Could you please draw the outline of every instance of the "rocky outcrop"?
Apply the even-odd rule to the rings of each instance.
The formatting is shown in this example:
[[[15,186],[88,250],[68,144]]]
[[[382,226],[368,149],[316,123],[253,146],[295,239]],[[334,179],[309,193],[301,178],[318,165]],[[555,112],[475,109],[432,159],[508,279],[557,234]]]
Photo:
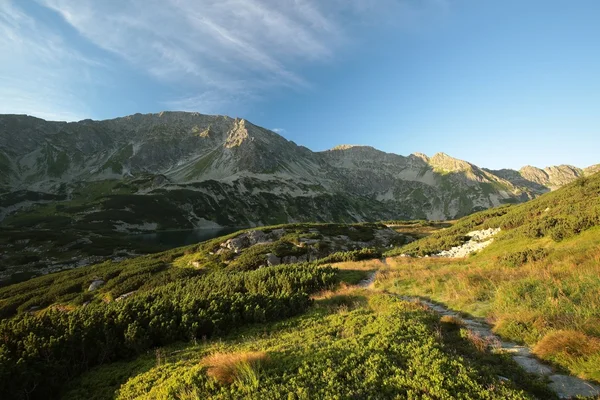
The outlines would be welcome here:
[[[451,249],[442,251],[432,257],[457,258],[463,258],[469,256],[470,254],[479,252],[488,246],[493,243],[493,236],[500,232],[500,228],[495,229],[491,228],[489,229],[469,232],[466,236],[470,238],[469,240],[460,246],[451,247]]]
[[[542,169],[531,166],[525,166],[518,171],[507,169],[495,171],[489,171],[510,182],[515,186],[530,190],[534,193],[541,194],[551,190],[555,190],[584,176],[590,175],[596,172],[600,172],[600,166],[596,165],[583,169],[568,165],[561,165],[557,166],[553,166]]]
[[[227,249],[233,251],[234,253],[238,253],[247,248],[258,244],[262,244],[269,243],[273,242],[273,238],[277,238],[277,234],[266,235],[265,233],[259,230],[253,230],[248,232],[227,240],[220,245],[222,249]]]
[[[88,289],[89,292],[94,291],[101,287],[103,284],[104,286],[105,281],[100,279],[99,279],[92,281]]]
[[[381,224],[356,225],[360,228],[353,226],[337,225],[333,227],[326,225],[322,226],[309,224],[305,225],[293,225],[288,228],[250,230],[228,239],[219,244],[216,254],[227,254],[225,264],[234,263],[244,252],[257,246],[263,246],[259,249],[254,251],[256,257],[262,258],[263,266],[273,266],[283,264],[290,264],[312,262],[334,253],[368,248],[373,249],[382,249],[407,243],[413,240]]]

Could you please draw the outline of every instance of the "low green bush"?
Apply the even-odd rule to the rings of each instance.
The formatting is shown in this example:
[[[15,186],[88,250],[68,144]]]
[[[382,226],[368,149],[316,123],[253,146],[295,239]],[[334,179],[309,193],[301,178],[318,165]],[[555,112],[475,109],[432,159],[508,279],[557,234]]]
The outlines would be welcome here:
[[[501,257],[501,262],[511,267],[518,267],[526,263],[538,261],[543,259],[547,257],[548,253],[547,249],[541,248],[530,249],[532,248],[526,250],[509,253]]]
[[[143,352],[150,348],[178,341],[224,334],[234,328],[245,324],[270,321],[288,317],[304,311],[311,304],[307,294],[330,287],[336,280],[335,272],[332,268],[307,265],[272,267],[250,272],[226,273],[219,271],[187,280],[182,280],[161,286],[119,302],[90,304],[70,312],[47,310],[38,315],[24,314],[0,321],[0,392],[8,398],[21,399],[43,399],[55,397],[64,383],[92,366],[129,357]]]

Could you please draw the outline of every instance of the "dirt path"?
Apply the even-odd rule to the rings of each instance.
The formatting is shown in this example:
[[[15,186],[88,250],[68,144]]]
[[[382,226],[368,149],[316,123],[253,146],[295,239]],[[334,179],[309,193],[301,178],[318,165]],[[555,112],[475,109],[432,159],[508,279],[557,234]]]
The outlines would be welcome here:
[[[562,399],[569,399],[578,396],[600,396],[600,386],[573,376],[561,374],[554,371],[552,367],[540,362],[532,353],[528,347],[505,341],[493,333],[491,327],[484,322],[464,317],[457,313],[441,305],[420,298],[398,295],[404,300],[423,303],[424,304],[442,316],[449,316],[461,320],[467,328],[489,342],[497,344],[499,351],[511,354],[513,360],[521,366],[526,371],[540,376],[544,376],[548,378],[550,382],[549,387]],[[376,272],[372,272],[368,278],[360,282],[358,286],[366,288],[372,288],[376,276]]]

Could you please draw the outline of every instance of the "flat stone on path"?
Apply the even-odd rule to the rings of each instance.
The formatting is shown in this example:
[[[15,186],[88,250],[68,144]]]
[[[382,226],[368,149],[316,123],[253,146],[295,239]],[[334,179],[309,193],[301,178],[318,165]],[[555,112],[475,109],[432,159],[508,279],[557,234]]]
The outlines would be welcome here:
[[[557,393],[560,398],[567,399],[577,396],[596,396],[600,395],[600,386],[595,385],[575,377],[563,375],[553,375],[549,377],[551,381],[550,388]]]
[[[526,371],[530,373],[533,373],[537,375],[548,375],[552,373],[552,369],[533,358],[525,356],[512,356],[513,360],[518,364]]]

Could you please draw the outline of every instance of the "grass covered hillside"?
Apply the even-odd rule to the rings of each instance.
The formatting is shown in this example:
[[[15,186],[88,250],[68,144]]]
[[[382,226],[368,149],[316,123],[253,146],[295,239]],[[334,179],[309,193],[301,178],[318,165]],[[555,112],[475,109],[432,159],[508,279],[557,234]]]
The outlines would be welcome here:
[[[502,207],[478,213],[460,220],[451,227],[434,233],[426,238],[386,252],[389,257],[402,254],[415,256],[394,258],[390,266],[380,271],[377,280],[378,286],[392,292],[429,298],[462,311],[486,318],[503,337],[532,346],[538,356],[576,375],[600,382],[600,173],[524,204]],[[481,252],[465,259],[421,258],[463,243],[469,231],[498,227],[502,229],[491,245]]]
[[[191,246],[118,262],[109,262],[40,277],[0,289],[0,393],[7,399],[230,399],[397,398],[420,399],[554,399],[553,387],[545,378],[527,373],[510,357],[459,319],[438,314],[420,298],[432,299],[467,314],[485,318],[503,338],[530,345],[537,356],[549,362],[556,373],[565,371],[600,383],[600,175],[595,175],[522,205],[497,207],[450,223],[388,221],[392,229],[383,224],[292,224],[243,231]],[[437,253],[466,242],[470,231],[501,227],[490,247],[462,259],[436,257]],[[374,286],[356,284],[376,273]]]

